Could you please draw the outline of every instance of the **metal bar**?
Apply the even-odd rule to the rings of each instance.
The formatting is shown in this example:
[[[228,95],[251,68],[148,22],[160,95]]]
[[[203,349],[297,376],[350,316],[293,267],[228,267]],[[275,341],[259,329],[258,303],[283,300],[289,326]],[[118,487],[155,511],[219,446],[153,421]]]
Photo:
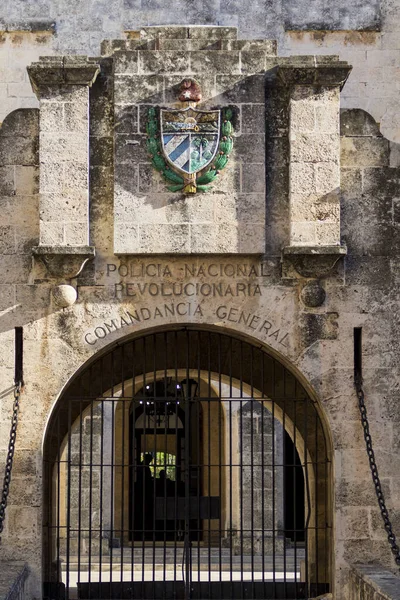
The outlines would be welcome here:
[[[354,336],[354,380],[357,382],[362,382],[362,327],[356,327],[353,334]]]
[[[307,502],[307,518],[305,517],[305,587],[307,598],[310,594],[309,569],[309,557],[308,546],[309,536],[308,538],[311,515],[311,497],[308,472],[308,429],[308,402],[306,402],[304,414],[305,412],[304,437],[304,447],[303,451],[304,455],[304,464],[305,482]]]
[[[24,381],[23,380],[23,327],[15,327],[15,364],[14,381],[16,385],[23,385]]]
[[[163,559],[163,578],[166,582],[166,552],[167,544],[166,544],[168,535],[167,532],[167,487],[165,484],[164,489],[164,536]],[[168,337],[166,331],[163,336],[164,342],[164,382],[165,390],[167,387],[167,377]],[[177,399],[177,383],[175,378],[174,392],[175,398],[174,397],[175,423],[177,423],[178,415],[177,406],[178,408]],[[174,490],[176,495],[177,484],[176,486],[177,477],[176,462],[178,453],[176,448],[175,453],[175,481]],[[165,449],[168,447],[167,442],[167,425],[164,429],[165,433],[164,444]],[[165,403],[165,423],[167,423],[167,406]],[[167,591],[166,590],[166,586],[164,586],[163,597],[166,598]],[[176,526],[176,520],[175,522],[175,528]]]
[[[67,517],[66,522],[67,528],[66,533],[67,537],[66,552],[67,556],[66,565],[66,596],[67,600],[69,599],[70,595],[70,551],[71,529],[71,464],[72,460],[71,439],[71,427],[72,423],[71,404],[68,404],[68,446],[67,489]]]
[[[244,579],[243,575],[244,571],[244,562],[243,558],[244,552],[244,525],[243,521],[244,517],[243,506],[243,491],[244,487],[243,474],[243,408],[241,405],[239,410],[240,418],[239,436],[240,456],[240,465],[241,463],[240,472],[240,542],[241,552],[240,556],[241,578],[241,590],[242,598],[244,598]],[[243,342],[240,341],[240,382],[240,398],[243,398],[243,377]]]
[[[262,385],[261,392],[262,399],[261,400],[261,492],[262,490],[261,499],[261,542],[262,546],[261,550],[262,558],[262,572],[263,592],[264,598],[266,594],[265,577],[265,541],[264,537],[265,525],[265,468],[264,464],[265,460],[265,448],[264,415],[265,406],[264,403],[264,397],[265,393],[264,388],[264,353],[261,353],[261,381]],[[275,524],[275,515],[273,510],[272,512],[272,527],[274,530]],[[274,482],[274,465],[272,468],[272,478]],[[272,427],[272,439],[273,437],[273,415],[271,423]]]
[[[186,329],[186,377],[187,395],[185,405],[185,437],[187,437],[187,442],[185,439],[185,536],[184,540],[185,548],[185,600],[189,600],[191,595],[191,571],[190,532],[190,444],[191,440],[190,429],[190,425],[191,399],[190,394],[191,392],[189,366],[189,333]]]
[[[141,514],[142,518],[141,522],[142,538],[142,577],[141,579],[142,595],[145,587],[145,571],[146,555],[145,551],[146,533],[146,512],[147,508],[146,501],[146,470],[148,467],[145,462],[147,451],[147,420],[146,422],[147,417],[146,413],[147,409],[147,402],[146,399],[143,403],[143,453],[142,450],[142,440],[139,440],[140,447],[139,448],[140,452],[139,456],[140,464],[138,468],[141,470],[141,475],[140,480],[142,488],[141,491],[139,485],[139,494],[142,493],[142,507]],[[143,392],[145,393],[147,382],[146,355],[146,345],[147,337],[144,337],[142,341],[143,346],[142,351],[142,364],[143,386]],[[143,459],[140,458],[143,454]]]
[[[293,530],[294,548],[294,563],[295,583],[297,583],[297,513],[296,496],[297,478],[296,455],[297,416],[297,405],[298,404],[294,403],[294,420],[293,443],[292,453],[293,473],[293,524],[294,532]],[[295,599],[297,599],[297,584],[295,587]],[[295,397],[297,392],[296,383],[297,383],[295,380]]]
[[[100,462],[99,485],[99,581],[100,587],[102,580],[103,543],[103,497],[104,489],[103,491],[104,477],[104,469],[103,465],[104,459],[104,401],[102,398],[100,402],[101,411],[100,416],[101,420],[100,437]]]
[[[110,451],[111,457],[110,488],[110,536],[109,540],[110,554],[110,586],[112,590],[113,568],[113,550],[114,542],[113,544],[114,532],[114,481],[115,477],[114,473],[115,467],[114,463],[115,461],[115,411],[114,398],[111,402],[111,447]]]
[[[156,343],[157,337],[155,333],[152,338],[153,366],[153,382],[152,380],[154,398],[153,396],[154,416],[153,418],[154,422],[153,432],[154,448],[154,463],[153,478],[152,519],[153,523],[152,524],[152,570],[153,594],[156,598],[155,572],[156,568],[156,492],[157,492],[156,488],[157,466],[158,466],[157,459],[157,415],[158,405],[157,401],[158,399],[157,386],[156,363]]]
[[[120,569],[120,578],[122,583],[124,579],[124,555],[125,533],[125,456],[126,420],[126,407],[124,403],[122,403],[121,408],[122,414],[121,451],[122,456],[121,479],[121,486],[120,490],[121,496],[121,526],[120,537],[121,541],[120,544],[121,548]],[[122,369],[122,386],[124,386],[124,373]],[[122,363],[124,363],[124,351],[122,346]],[[121,599],[123,596],[123,588],[121,585]]]
[[[202,530],[201,532],[202,522],[200,516],[200,499],[201,477],[202,473],[201,468],[201,437],[202,433],[201,429],[203,425],[202,419],[201,390],[201,375],[200,362],[201,344],[200,333],[198,330],[197,335],[197,374],[198,390],[197,409],[196,413],[198,429],[197,432],[197,508],[197,568],[198,596],[200,599],[200,583],[201,579],[200,575],[201,567],[200,544],[202,536]]]
[[[83,441],[82,439],[83,425],[82,404],[80,401],[79,434],[79,452],[78,489],[78,496],[79,500],[78,505],[78,574],[81,570],[81,542],[82,544],[81,536],[82,522],[81,524],[82,494],[82,453]]]

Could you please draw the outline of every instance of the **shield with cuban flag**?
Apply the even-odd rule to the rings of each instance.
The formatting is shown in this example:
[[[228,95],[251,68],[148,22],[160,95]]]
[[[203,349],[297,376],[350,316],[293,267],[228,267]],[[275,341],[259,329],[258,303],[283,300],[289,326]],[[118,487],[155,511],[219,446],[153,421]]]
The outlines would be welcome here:
[[[185,176],[192,176],[208,166],[214,158],[217,152],[220,136],[220,110],[204,111],[190,107],[178,110],[160,109],[161,140],[163,153],[168,163],[176,170]]]

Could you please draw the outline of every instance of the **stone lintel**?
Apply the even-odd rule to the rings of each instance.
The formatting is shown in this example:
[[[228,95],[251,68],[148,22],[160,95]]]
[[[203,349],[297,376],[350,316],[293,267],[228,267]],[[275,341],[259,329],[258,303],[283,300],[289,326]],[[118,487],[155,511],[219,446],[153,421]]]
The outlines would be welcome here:
[[[288,246],[283,248],[282,252],[283,274],[288,272],[288,263],[293,267],[297,274],[302,277],[318,279],[327,275],[341,258],[347,254],[347,250],[346,246],[337,245],[331,246]]]
[[[32,87],[38,97],[40,97],[40,91],[41,87],[54,86],[75,85],[90,86],[93,84],[100,70],[99,64],[93,59],[83,56],[57,56],[53,57],[41,57],[40,61],[33,63],[27,68]]]
[[[33,256],[38,259],[45,267],[47,276],[52,279],[63,280],[61,281],[70,280],[78,276],[87,262],[95,256],[95,248],[92,246],[38,246],[33,248]]]
[[[277,72],[277,77],[282,84],[289,87],[300,85],[307,85],[327,87],[343,87],[353,67],[345,61],[341,61],[335,56],[320,57],[316,56],[305,56],[303,57],[291,58],[279,65]]]

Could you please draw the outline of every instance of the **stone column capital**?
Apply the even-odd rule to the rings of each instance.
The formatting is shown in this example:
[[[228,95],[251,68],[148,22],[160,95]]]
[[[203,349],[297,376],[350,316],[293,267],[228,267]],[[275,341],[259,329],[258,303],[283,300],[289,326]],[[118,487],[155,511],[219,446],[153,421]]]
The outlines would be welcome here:
[[[351,65],[345,61],[341,61],[335,56],[303,56],[299,57],[290,57],[282,59],[277,72],[278,79],[284,86],[291,87],[301,85],[305,85],[327,87],[343,87],[352,69]]]
[[[100,66],[96,61],[96,59],[85,56],[56,56],[52,57],[41,57],[39,61],[31,64],[27,69],[32,87],[36,95],[40,98],[42,89],[55,86],[86,86],[90,87],[94,82],[100,70]]]

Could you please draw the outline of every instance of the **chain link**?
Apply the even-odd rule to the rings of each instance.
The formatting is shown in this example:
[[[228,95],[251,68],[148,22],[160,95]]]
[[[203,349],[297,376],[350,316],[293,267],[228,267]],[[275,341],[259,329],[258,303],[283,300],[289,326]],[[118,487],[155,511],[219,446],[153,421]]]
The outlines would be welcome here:
[[[355,383],[364,435],[371,473],[385,529],[392,553],[395,559],[396,564],[400,567],[400,549],[396,541],[396,537],[393,531],[385,501],[380,480],[374,452],[372,444],[372,440],[370,432],[364,393],[362,383],[362,379],[358,378]]]
[[[21,383],[15,384],[14,395],[14,399],[8,450],[6,461],[5,472],[0,504],[0,534],[3,532],[5,516],[10,486],[14,455],[18,421],[19,406],[22,389]]]

